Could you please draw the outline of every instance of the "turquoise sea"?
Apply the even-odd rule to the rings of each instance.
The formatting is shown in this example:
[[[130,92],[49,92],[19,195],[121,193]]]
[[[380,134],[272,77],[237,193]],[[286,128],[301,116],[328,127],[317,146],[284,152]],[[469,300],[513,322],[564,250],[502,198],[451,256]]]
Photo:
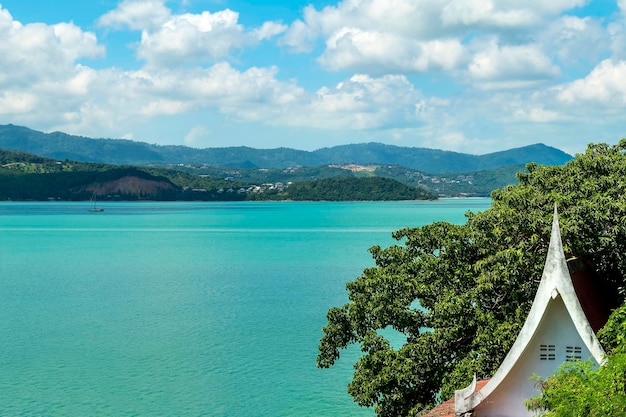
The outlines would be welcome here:
[[[365,267],[374,265],[367,250],[372,245],[388,246],[394,243],[390,232],[405,226],[416,226],[440,220],[463,223],[466,210],[479,211],[489,207],[489,199],[453,199],[434,202],[337,203],[103,203],[104,213],[89,213],[87,203],[0,203],[0,416],[373,416],[373,411],[356,406],[346,391],[358,349],[349,350],[332,369],[316,369],[317,346],[328,308],[346,303],[345,283],[356,278]]]

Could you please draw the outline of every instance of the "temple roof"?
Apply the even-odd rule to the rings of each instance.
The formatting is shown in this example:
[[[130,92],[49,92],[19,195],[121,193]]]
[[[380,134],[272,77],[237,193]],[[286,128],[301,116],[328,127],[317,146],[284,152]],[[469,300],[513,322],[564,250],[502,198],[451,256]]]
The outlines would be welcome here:
[[[579,291],[576,290],[568,266],[563,249],[556,205],[555,204],[549,248],[541,280],[529,314],[516,340],[502,363],[494,375],[482,389],[478,390],[474,387],[476,380],[469,387],[455,392],[455,411],[459,414],[473,410],[501,386],[518,361],[522,358],[532,340],[536,335],[550,305],[559,298],[563,303],[578,335],[597,363],[602,363],[604,359],[604,352],[596,337],[595,332],[590,323],[579,299],[579,292],[588,303],[588,309],[592,310],[595,303],[593,297],[585,293],[585,289],[581,283],[589,280],[580,275]],[[599,318],[596,327],[601,323]]]
[[[528,316],[513,346],[496,372],[491,379],[473,382],[469,387],[456,392],[454,397],[426,413],[421,417],[452,417],[472,410],[498,388],[524,352],[531,340],[536,334],[549,306],[559,297],[563,302],[578,334],[596,362],[601,363],[604,359],[604,352],[597,339],[595,333],[606,324],[610,313],[610,307],[606,302],[607,296],[605,283],[577,258],[566,259],[563,249],[556,205],[555,207],[549,247],[540,284]]]

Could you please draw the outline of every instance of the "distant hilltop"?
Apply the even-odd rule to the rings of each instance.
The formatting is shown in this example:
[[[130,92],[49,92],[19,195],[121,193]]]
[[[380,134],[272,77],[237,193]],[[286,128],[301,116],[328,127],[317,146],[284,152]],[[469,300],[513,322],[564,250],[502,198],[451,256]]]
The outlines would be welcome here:
[[[343,165],[365,166],[369,164],[380,164],[397,165],[432,174],[484,171],[512,165],[521,165],[530,162],[545,165],[561,165],[572,159],[572,155],[541,143],[483,155],[474,155],[426,148],[404,147],[374,143],[343,145],[311,151],[296,150],[288,148],[258,149],[247,147],[236,147],[197,149],[191,147],[168,145],[164,146],[121,139],[96,139],[70,135],[61,132],[45,133],[20,126],[10,125],[0,125],[0,149],[22,151],[59,160],[69,160],[124,165],[179,164],[202,164],[213,166],[254,169],[259,168],[283,169],[300,166]]]

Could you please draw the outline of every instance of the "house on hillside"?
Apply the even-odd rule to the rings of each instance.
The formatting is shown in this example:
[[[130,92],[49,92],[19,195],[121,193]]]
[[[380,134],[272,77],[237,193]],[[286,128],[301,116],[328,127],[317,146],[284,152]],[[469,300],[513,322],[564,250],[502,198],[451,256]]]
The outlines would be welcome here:
[[[492,378],[478,382],[475,377],[470,386],[455,392],[455,397],[427,413],[424,417],[522,417],[534,415],[524,407],[524,401],[540,393],[530,377],[537,374],[544,379],[550,375],[565,362],[592,358],[599,365],[604,361],[604,352],[595,334],[607,321],[609,314],[608,307],[602,302],[601,293],[593,286],[597,282],[577,259],[566,261],[561,238],[556,206],[554,216],[548,253],[541,280],[529,314],[514,344]]]

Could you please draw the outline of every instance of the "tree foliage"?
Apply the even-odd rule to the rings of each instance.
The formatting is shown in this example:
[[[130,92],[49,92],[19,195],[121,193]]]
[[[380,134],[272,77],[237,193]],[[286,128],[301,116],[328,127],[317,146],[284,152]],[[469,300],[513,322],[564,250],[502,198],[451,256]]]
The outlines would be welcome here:
[[[626,140],[614,146],[604,144],[590,145],[585,152],[563,166],[547,166],[527,165],[528,172],[518,174],[520,184],[492,192],[492,207],[484,212],[467,214],[466,224],[436,223],[417,228],[407,228],[393,233],[399,243],[384,249],[376,246],[369,249],[376,264],[347,285],[349,303],[330,309],[319,347],[318,367],[330,367],[339,357],[342,349],[353,343],[360,344],[362,353],[348,390],[358,404],[374,408],[379,416],[415,415],[436,403],[438,398],[448,398],[454,391],[467,385],[475,373],[480,378],[491,377],[515,340],[529,310],[540,279],[548,246],[554,202],[558,204],[564,249],[568,255],[576,256],[605,281],[615,299],[607,300],[614,307],[623,302],[626,267]],[[406,343],[396,350],[380,332],[389,326],[406,336]]]

